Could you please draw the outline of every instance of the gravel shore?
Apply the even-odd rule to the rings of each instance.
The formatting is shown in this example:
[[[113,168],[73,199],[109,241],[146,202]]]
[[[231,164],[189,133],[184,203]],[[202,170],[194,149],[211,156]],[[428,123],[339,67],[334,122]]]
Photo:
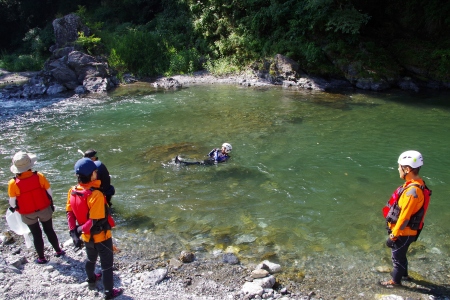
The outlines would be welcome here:
[[[263,295],[251,295],[242,291],[244,284],[252,281],[252,272],[259,262],[247,264],[231,264],[224,262],[222,254],[208,259],[200,258],[188,263],[183,263],[176,257],[166,259],[164,252],[158,256],[152,255],[132,256],[120,250],[115,255],[114,273],[115,287],[124,288],[123,294],[115,299],[244,299],[280,299],[284,300],[295,299],[375,299],[395,300],[408,299],[431,299],[440,300],[449,299],[450,291],[449,285],[432,283],[421,278],[405,283],[403,287],[388,290],[379,286],[375,278],[389,278],[388,268],[362,274],[354,270],[348,270],[345,262],[331,266],[327,262],[335,258],[325,257],[323,265],[317,265],[306,274],[294,274],[286,269],[287,261],[280,273],[274,274],[277,283],[271,288],[264,289]],[[74,251],[71,240],[62,243],[67,255],[58,258],[54,256],[53,249],[47,244],[46,255],[49,260],[47,264],[41,265],[34,262],[36,255],[33,247],[26,248],[23,237],[15,235],[2,224],[2,242],[0,246],[0,299],[103,299],[103,287],[100,281],[94,290],[88,289],[84,268],[86,256],[84,250]]]

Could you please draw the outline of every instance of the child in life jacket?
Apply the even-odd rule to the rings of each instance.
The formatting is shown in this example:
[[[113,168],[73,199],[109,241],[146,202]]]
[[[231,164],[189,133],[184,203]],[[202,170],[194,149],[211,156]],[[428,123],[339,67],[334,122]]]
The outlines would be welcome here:
[[[52,216],[54,209],[50,184],[43,174],[39,172],[33,172],[31,169],[37,160],[36,155],[20,151],[14,155],[12,161],[11,172],[15,174],[15,177],[9,181],[8,188],[9,202],[11,211],[17,211],[21,216],[22,222],[28,226],[33,237],[33,241],[38,257],[35,262],[39,264],[46,264],[48,261],[44,254],[44,244],[40,222],[49,242],[55,251],[55,256],[58,257],[62,256],[66,253],[60,247],[58,238],[53,228],[52,221]]]
[[[425,200],[429,200],[429,194],[425,197],[424,191],[429,192],[424,182],[419,175],[419,171],[423,164],[423,156],[417,151],[411,150],[402,153],[398,159],[398,169],[399,175],[405,182],[402,186],[397,189],[388,203],[383,209],[383,213],[387,223],[389,235],[385,244],[391,248],[393,268],[391,273],[392,279],[385,282],[380,282],[381,286],[390,287],[401,285],[401,280],[409,280],[407,253],[410,244],[416,240],[422,226],[428,204]]]
[[[122,289],[113,288],[113,245],[111,229],[115,224],[110,214],[106,199],[103,193],[99,190],[101,182],[97,178],[97,166],[90,158],[82,158],[76,162],[74,168],[79,183],[69,190],[66,207],[69,230],[75,247],[80,249],[84,241],[87,258],[85,269],[89,288],[94,289],[98,280],[102,278],[104,287],[105,299],[111,299],[117,297],[122,293]],[[99,256],[102,272],[103,273],[95,274],[96,261]]]

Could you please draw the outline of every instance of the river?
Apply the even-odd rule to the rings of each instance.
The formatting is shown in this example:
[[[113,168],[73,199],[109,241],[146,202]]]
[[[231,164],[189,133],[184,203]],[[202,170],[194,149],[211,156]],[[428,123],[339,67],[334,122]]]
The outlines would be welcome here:
[[[51,183],[57,210],[53,218],[58,235],[68,238],[64,209],[68,188],[76,183],[72,165],[81,157],[77,150],[97,149],[99,158],[109,169],[117,194],[112,198],[114,215],[118,224],[113,234],[119,247],[142,257],[164,253],[168,257],[186,249],[196,252],[197,256],[206,257],[225,251],[234,250],[242,261],[259,261],[265,258],[292,266],[305,272],[325,263],[336,264],[325,260],[338,257],[343,268],[373,271],[380,267],[390,265],[390,252],[384,245],[386,234],[381,210],[395,188],[402,183],[397,170],[397,158],[404,150],[418,150],[424,155],[424,165],[420,174],[433,191],[424,229],[418,241],[411,246],[410,265],[411,271],[438,282],[448,281],[450,242],[448,228],[450,216],[448,173],[450,140],[450,105],[448,93],[412,94],[404,92],[372,93],[351,92],[333,93],[289,90],[277,87],[253,88],[229,85],[193,86],[176,91],[157,91],[145,84],[136,84],[114,90],[109,95],[31,100],[2,100],[0,117],[1,197],[7,200],[7,182],[13,175],[9,169],[13,154],[21,149],[37,154],[38,161],[34,169],[43,172]],[[180,166],[173,163],[174,156],[179,155],[187,160],[201,160],[213,147],[220,147],[224,141],[233,145],[230,162],[213,166]]]

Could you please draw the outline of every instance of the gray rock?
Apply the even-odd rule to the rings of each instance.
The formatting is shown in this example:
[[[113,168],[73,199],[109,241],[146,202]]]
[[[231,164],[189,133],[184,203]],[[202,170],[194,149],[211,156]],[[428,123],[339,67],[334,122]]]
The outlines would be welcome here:
[[[41,96],[46,93],[47,88],[45,85],[41,84],[38,84],[34,85],[24,85],[22,93],[22,96],[25,98],[32,98],[34,97]]]
[[[151,286],[158,284],[167,276],[168,270],[165,268],[161,268],[148,272],[144,272],[141,276],[141,281],[148,285],[153,285]]]
[[[74,92],[77,94],[85,94],[87,92],[86,88],[82,85],[78,86],[77,88],[75,88]]]
[[[269,272],[267,270],[261,269],[256,269],[251,272],[251,277],[255,279],[259,278],[263,278],[267,276],[268,274],[269,276]]]
[[[76,88],[79,84],[77,78],[77,74],[66,64],[65,59],[62,58],[57,60],[52,61],[48,64],[48,68],[51,75],[57,82],[63,85],[67,88],[72,90]]]
[[[276,281],[275,277],[272,275],[269,276],[264,278],[255,279],[254,278],[253,283],[258,285],[262,287],[263,288],[272,288],[274,285]]]
[[[355,86],[358,88],[365,90],[381,91],[390,88],[390,87],[389,83],[382,79],[376,81],[372,78],[357,78],[355,81]]]
[[[223,262],[229,264],[234,265],[239,263],[239,259],[237,258],[235,254],[231,253],[224,253],[222,259]]]
[[[83,81],[83,85],[88,92],[93,93],[103,93],[107,92],[110,88],[111,87],[110,82],[108,78],[96,77],[88,77]]]
[[[397,84],[402,90],[411,90],[417,92],[419,91],[419,87],[413,82],[411,78],[408,77],[404,77],[399,80]]]
[[[261,296],[263,295],[264,289],[259,285],[253,282],[245,282],[241,290],[241,292],[251,298],[255,297],[256,295]]]
[[[172,89],[177,89],[182,87],[182,86],[179,82],[179,81],[173,78],[162,78],[153,83],[153,85],[155,88]]]
[[[65,47],[56,49],[54,50],[52,55],[54,59],[58,59],[61,58],[66,57],[73,51],[75,51],[75,47],[71,46],[67,47]]]
[[[49,95],[53,95],[61,93],[68,90],[67,89],[67,88],[62,85],[58,83],[56,83],[48,87],[46,93]]]
[[[270,274],[272,274],[276,273],[281,272],[281,267],[279,264],[273,263],[267,260],[264,260],[263,262],[258,265],[255,269],[264,269],[268,271],[269,271]]]
[[[127,73],[123,75],[123,80],[126,84],[130,84],[138,81],[137,80],[132,74],[131,74]]]
[[[194,253],[185,251],[182,251],[179,258],[183,263],[189,263],[194,261],[195,260],[195,256]]]
[[[90,36],[90,29],[82,23],[81,18],[74,14],[70,14],[61,18],[53,20],[52,26],[53,25],[56,44],[56,48],[60,48],[72,43],[78,39],[78,32],[82,32],[86,36]]]
[[[6,265],[8,266],[1,266],[0,268],[0,272],[5,273],[13,273],[20,274],[23,272],[17,268],[16,267],[11,265]]]
[[[239,236],[236,241],[236,245],[237,244],[252,243],[253,242],[257,239],[256,237],[250,234],[245,234],[240,236]]]

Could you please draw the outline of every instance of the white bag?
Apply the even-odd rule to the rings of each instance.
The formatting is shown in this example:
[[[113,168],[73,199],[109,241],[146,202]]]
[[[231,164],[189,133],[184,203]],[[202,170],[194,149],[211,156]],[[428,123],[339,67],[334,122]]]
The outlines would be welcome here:
[[[30,231],[28,227],[22,220],[20,215],[16,210],[14,213],[7,209],[6,216],[6,220],[8,225],[12,231],[19,235],[23,235],[25,240],[26,247],[29,248],[32,246],[32,242],[29,236]]]

